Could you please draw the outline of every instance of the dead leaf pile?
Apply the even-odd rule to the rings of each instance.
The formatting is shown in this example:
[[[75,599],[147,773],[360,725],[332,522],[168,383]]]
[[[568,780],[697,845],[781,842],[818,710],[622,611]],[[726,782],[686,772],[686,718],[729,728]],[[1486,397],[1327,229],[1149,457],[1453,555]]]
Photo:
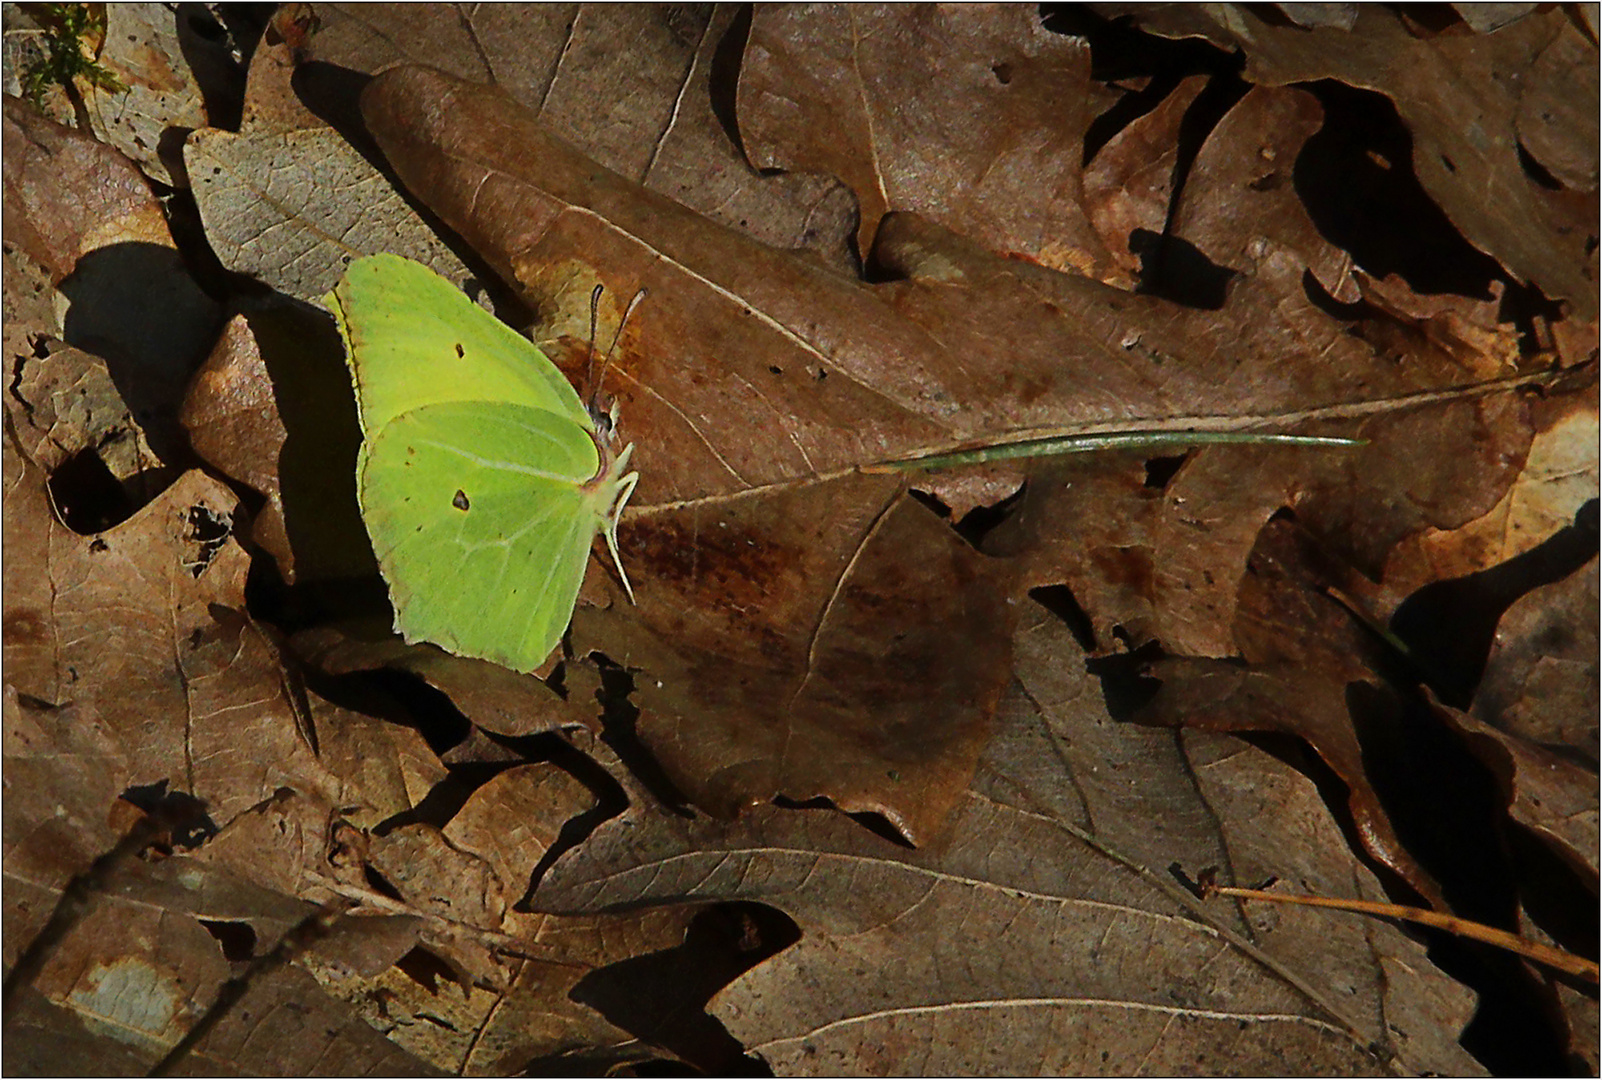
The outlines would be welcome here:
[[[1302,907],[1200,898],[1196,880],[1433,908],[1595,959],[1598,882],[1597,29],[1590,6],[1163,5],[1005,6],[284,5],[276,10],[109,5],[78,46],[98,72],[20,98],[61,23],[6,9],[4,584],[5,1069],[20,1073],[527,1074],[679,1069],[721,1074],[1596,1073],[1597,986],[1438,931]],[[599,342],[620,338],[606,379],[642,479],[618,533],[638,605],[597,561],[556,662],[538,678],[398,641],[355,501],[357,425],[338,339],[321,301],[351,258],[386,250],[428,263],[581,376],[600,284]],[[1348,436],[1352,448],[1235,444],[1061,456],[914,473],[883,468],[927,453],[1045,437],[1176,430]]]

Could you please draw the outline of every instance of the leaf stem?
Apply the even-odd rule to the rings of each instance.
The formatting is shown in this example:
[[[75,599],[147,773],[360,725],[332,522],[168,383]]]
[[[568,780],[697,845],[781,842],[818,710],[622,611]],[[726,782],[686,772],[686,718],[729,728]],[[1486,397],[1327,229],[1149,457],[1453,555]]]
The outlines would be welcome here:
[[[1366,444],[1366,440],[1340,437],[1306,436],[1275,433],[1203,431],[1127,431],[1045,437],[960,450],[928,453],[902,459],[862,466],[862,473],[877,474],[925,469],[934,469],[993,461],[1128,449],[1161,449],[1213,444],[1261,444],[1326,447],[1352,447]]]

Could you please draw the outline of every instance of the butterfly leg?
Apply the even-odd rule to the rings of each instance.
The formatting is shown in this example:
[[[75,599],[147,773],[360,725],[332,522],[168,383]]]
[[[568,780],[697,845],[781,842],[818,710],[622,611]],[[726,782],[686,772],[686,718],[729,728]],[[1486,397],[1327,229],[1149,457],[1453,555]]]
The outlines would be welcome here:
[[[639,474],[635,472],[626,475],[619,480],[617,489],[618,493],[607,521],[605,535],[609,550],[631,604],[636,602],[631,586],[619,554],[616,537],[616,528],[624,508],[639,480]],[[626,450],[622,460],[627,458]]]

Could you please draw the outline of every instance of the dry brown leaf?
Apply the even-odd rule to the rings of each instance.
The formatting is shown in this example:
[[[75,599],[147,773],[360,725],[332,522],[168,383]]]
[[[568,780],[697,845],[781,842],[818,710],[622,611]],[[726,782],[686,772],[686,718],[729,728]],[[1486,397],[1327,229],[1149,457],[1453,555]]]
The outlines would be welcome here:
[[[210,241],[227,267],[265,282],[289,297],[317,301],[331,290],[352,257],[388,250],[416,259],[461,282],[469,273],[441,240],[423,224],[401,196],[383,182],[382,176],[342,136],[326,128],[257,135],[206,128],[192,133],[185,143],[185,161]]]
[[[1001,252],[1092,277],[1108,275],[1110,258],[1086,219],[1080,185],[1084,127],[1110,100],[1090,79],[1088,45],[1050,33],[1027,8],[899,7],[868,9],[838,6],[761,7],[753,17],[740,73],[738,115],[741,141],[753,166],[837,175],[851,187],[861,208],[856,247],[864,254],[872,247],[880,220],[891,211],[913,211]]]
[[[115,742],[89,709],[54,707],[19,694],[14,684],[6,685],[4,704],[4,773],[7,787],[3,813],[3,832],[6,902],[4,917],[5,962],[8,970],[47,922],[67,882],[117,842],[118,834],[108,815],[126,784],[125,767]]]
[[[67,343],[103,358],[128,408],[162,459],[180,460],[182,440],[175,417],[185,382],[210,345],[220,322],[220,309],[194,282],[177,251],[160,206],[140,172],[118,152],[90,137],[51,123],[16,98],[5,100],[5,199],[8,241],[49,272],[53,284],[68,303],[60,332]]]
[[[1485,571],[1533,550],[1578,519],[1583,506],[1597,495],[1596,449],[1599,437],[1595,393],[1570,395],[1536,409],[1538,427],[1521,469],[1500,500],[1485,513],[1455,528],[1433,522],[1432,526],[1400,543],[1388,553],[1383,576],[1386,594],[1381,606],[1391,611],[1406,596],[1428,583]]]
[[[206,49],[170,50],[199,11],[153,15],[149,57],[105,53],[146,83],[204,84],[211,127],[192,138],[203,221],[167,202],[190,266],[210,266],[199,238],[286,293],[314,299],[352,250],[453,250],[497,309],[573,375],[647,285],[605,378],[644,478],[620,532],[639,607],[594,571],[549,684],[393,641],[351,493],[356,431],[337,343],[323,314],[212,271],[206,286],[241,311],[186,400],[191,442],[235,489],[187,474],[177,394],[218,319],[188,283],[157,204],[130,163],[7,102],[6,809],[6,960],[16,963],[62,896],[88,895],[87,920],[39,938],[44,975],[8,1002],[9,1072],[147,1071],[234,974],[246,993],[176,1071],[521,1073],[691,1066],[712,1074],[780,1071],[1433,1071],[1511,1071],[1587,1059],[1596,1003],[1517,969],[1489,976],[1451,940],[1428,939],[1449,980],[1397,929],[1352,918],[1196,901],[1172,880],[1214,865],[1239,885],[1276,876],[1323,895],[1381,899],[1408,891],[1372,855],[1433,897],[1583,950],[1595,891],[1595,336],[1569,287],[1594,280],[1595,191],[1594,30],[1570,10],[1455,14],[1348,6],[1143,9],[1137,16],[1240,47],[1249,83],[1208,58],[1080,13],[651,8],[285,5],[253,55],[242,136],[230,136],[241,15]],[[1169,425],[1362,433],[1370,445],[1345,452],[1229,447],[974,468],[902,483],[857,467],[955,443]],[[210,816],[171,826],[142,858],[67,884],[129,828],[164,823],[195,798]],[[179,145],[141,91],[89,104]],[[1152,715],[1176,727],[1131,726],[1143,658],[1168,654]],[[1570,371],[1524,394],[1474,384],[1555,358]],[[258,964],[310,904],[321,910],[286,967]],[[103,1012],[141,1052],[86,1036],[81,1010]],[[848,248],[860,194],[869,283]],[[774,798],[732,821],[691,817],[681,800],[727,812]],[[1136,294],[1048,268],[1088,264]],[[1473,185],[1529,188],[1488,210]],[[402,67],[418,58],[502,93]],[[756,174],[749,161],[836,172]]]
[[[208,16],[159,7],[107,4],[105,45],[97,61],[123,85],[113,92],[90,84],[85,86],[85,104],[95,137],[120,151],[152,178],[177,188],[186,186],[182,168],[171,169],[162,155],[174,153],[167,130],[198,128],[208,124],[206,102],[190,57],[212,61],[210,75],[227,71],[227,33],[223,26]],[[220,32],[218,36],[207,37],[201,30]]]
[[[566,698],[541,679],[478,660],[453,656],[431,645],[409,646],[390,636],[377,643],[346,637],[330,630],[313,630],[297,635],[292,644],[307,662],[332,675],[384,668],[409,672],[447,697],[454,707],[481,729],[503,736],[523,736],[549,731],[582,727],[594,723],[594,710],[569,694]]]
[[[1185,79],[1152,110],[1121,128],[1085,167],[1082,183],[1086,212],[1120,273],[1104,276],[1106,283],[1129,289],[1138,281],[1142,258],[1131,246],[1142,232],[1155,238],[1164,232],[1177,180],[1177,142],[1184,117],[1206,85],[1206,80],[1195,76]]]
[[[1594,559],[1588,567],[1558,582],[1531,590],[1502,614],[1484,674],[1474,695],[1472,712],[1477,719],[1509,735],[1552,748],[1576,752],[1594,764],[1598,758],[1598,569]]]
[[[240,480],[267,500],[252,526],[252,538],[272,556],[289,582],[294,580],[294,560],[286,530],[280,482],[280,457],[287,435],[276,406],[257,343],[244,316],[236,315],[225,327],[210,356],[196,373],[179,415],[196,453],[231,477]]]
[[[1177,753],[1173,736],[1135,730],[1123,745],[1085,676],[1036,707],[1017,697],[939,849],[908,851],[829,814],[763,809],[726,826],[633,807],[556,862],[533,898],[540,908],[578,912],[726,895],[782,907],[802,926],[803,941],[725,989],[712,1008],[733,1034],[780,1072],[925,1072],[1067,1073],[1093,1071],[1109,1060],[1144,1060],[1159,1068],[1267,1069],[1272,1058],[1311,1071],[1369,1072],[1383,1068],[1366,1044],[1373,1037],[1412,1068],[1474,1069],[1446,1031],[1467,1021],[1470,998],[1424,964],[1419,948],[1392,930],[1270,914],[1241,931],[1235,913],[1202,911],[1166,877],[1166,862],[1224,850],[1249,874],[1265,864],[1312,879],[1377,891],[1374,881],[1351,857],[1310,783],[1240,744],[1221,739]],[[1078,651],[1063,628],[1048,618],[1025,636],[1040,635],[1019,653],[1045,679]],[[1279,814],[1264,813],[1253,788],[1269,772],[1285,787]],[[1399,1009],[1417,1016],[1418,1041],[1402,1042],[1385,1024]],[[1112,754],[1062,752],[1087,735]],[[1138,838],[1134,856],[1103,835]],[[1230,776],[1229,758],[1253,757]],[[1007,1038],[989,1035],[1004,1021]]]
[[[322,64],[376,75],[399,62],[424,63],[470,81],[495,85],[539,116],[552,132],[611,169],[706,216],[776,247],[807,250],[826,265],[854,275],[857,260],[848,245],[857,212],[849,190],[833,177],[795,173],[757,177],[732,139],[734,105],[733,66],[748,29],[749,16],[731,7],[621,7],[611,11],[574,5],[519,6],[399,5],[318,5],[320,24],[304,50],[308,97],[325,90],[328,101],[346,101],[342,84],[315,82]]]
[[[52,473],[80,451],[91,450],[115,480],[129,482],[161,464],[114,384],[104,360],[59,342],[44,341],[35,349],[44,353],[22,361],[13,392],[13,404],[20,406],[11,412],[22,452],[33,464]],[[140,485],[128,484],[130,492]]]
[[[1209,133],[1190,170],[1167,229],[1205,254],[1214,263],[1249,277],[1284,269],[1300,274],[1304,267],[1327,294],[1342,300],[1356,300],[1357,291],[1350,279],[1352,256],[1328,240],[1310,218],[1298,192],[1295,177],[1297,163],[1308,139],[1321,129],[1326,117],[1316,98],[1301,89],[1265,87],[1249,90]]]
[[[1145,29],[1167,35],[1201,34],[1246,54],[1246,76],[1257,83],[1282,86],[1328,78],[1388,95],[1413,136],[1412,163],[1421,182],[1465,236],[1521,280],[1533,283],[1551,298],[1566,300],[1580,319],[1593,319],[1597,310],[1597,264],[1588,237],[1596,235],[1595,172],[1578,178],[1590,187],[1565,191],[1561,183],[1544,184],[1521,161],[1518,141],[1501,137],[1519,128],[1527,93],[1536,112],[1558,95],[1578,101],[1596,96],[1596,47],[1560,8],[1520,19],[1491,35],[1412,33],[1403,16],[1382,8],[1363,8],[1351,29],[1276,27],[1244,7],[1232,7],[1214,23],[1200,11],[1172,7],[1140,10],[1136,17]],[[1565,153],[1583,155],[1587,129],[1594,144],[1594,124],[1563,126]],[[1564,176],[1576,177],[1565,157],[1542,145]],[[1563,125],[1548,106],[1543,117]]]
[[[308,909],[304,903],[245,884],[218,868],[194,863],[180,857],[152,865],[135,862],[118,873],[112,891],[93,898],[86,914],[54,949],[34,986],[49,1000],[77,1017],[82,1024],[126,1045],[147,1070],[163,1058],[211,1005],[227,977],[253,958],[266,956]],[[297,1069],[339,1068],[339,1062],[384,1062],[389,1068],[415,1074],[418,1069],[335,1002],[319,994],[303,974],[279,971],[247,983],[245,999],[201,1043],[189,1060],[201,1069],[222,1067],[245,1073],[267,1071],[272,1060]]]
[[[1495,774],[1506,796],[1510,818],[1535,832],[1595,888],[1598,873],[1599,819],[1596,797],[1597,771],[1579,765],[1524,739],[1498,730],[1467,715],[1442,707],[1443,718],[1464,734],[1466,743]]]

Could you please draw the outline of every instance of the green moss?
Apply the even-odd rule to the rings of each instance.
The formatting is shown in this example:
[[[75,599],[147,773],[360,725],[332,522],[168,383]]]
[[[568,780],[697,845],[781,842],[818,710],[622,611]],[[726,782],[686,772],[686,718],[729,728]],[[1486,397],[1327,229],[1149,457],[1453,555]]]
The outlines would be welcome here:
[[[111,93],[128,89],[114,74],[98,62],[98,47],[91,53],[84,48],[84,37],[103,41],[105,32],[104,5],[76,4],[44,4],[35,9],[44,31],[43,46],[46,54],[26,69],[22,76],[23,96],[39,105],[51,85],[59,85],[73,94],[75,80],[80,79]]]

